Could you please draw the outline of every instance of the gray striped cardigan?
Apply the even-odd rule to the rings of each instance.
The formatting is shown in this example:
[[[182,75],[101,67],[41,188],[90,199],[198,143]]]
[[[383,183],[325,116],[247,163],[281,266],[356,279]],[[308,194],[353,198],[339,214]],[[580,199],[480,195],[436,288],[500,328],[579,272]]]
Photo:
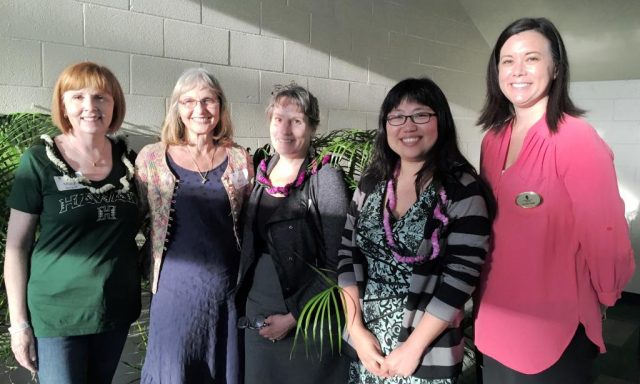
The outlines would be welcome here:
[[[445,209],[450,222],[443,232],[440,256],[433,260],[414,265],[410,279],[410,284],[399,337],[399,343],[405,341],[422,318],[425,311],[449,323],[449,328],[428,346],[420,364],[413,376],[428,379],[457,377],[461,371],[464,352],[462,332],[460,324],[464,314],[464,306],[475,289],[489,244],[490,222],[488,218],[486,205],[479,182],[471,175],[464,173],[458,178],[458,182],[448,182],[443,185],[449,200]],[[338,278],[339,285],[343,287],[357,284],[362,305],[367,279],[367,261],[356,245],[356,231],[359,214],[368,195],[357,188],[350,205],[343,233],[342,244],[339,251]],[[346,331],[344,337],[348,345],[346,352],[357,358],[349,336]],[[431,233],[425,227],[424,244],[430,244]]]

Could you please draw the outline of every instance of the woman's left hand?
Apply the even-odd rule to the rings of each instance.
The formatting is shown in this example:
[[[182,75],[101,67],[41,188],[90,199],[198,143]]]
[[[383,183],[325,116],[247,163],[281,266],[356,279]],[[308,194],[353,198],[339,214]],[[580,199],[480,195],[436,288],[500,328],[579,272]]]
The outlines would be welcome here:
[[[389,376],[387,377],[396,376],[407,377],[412,375],[416,370],[420,362],[420,359],[422,355],[422,351],[416,350],[406,343],[401,345],[386,356],[384,361],[380,368],[384,372]]]
[[[271,315],[264,320],[266,325],[259,330],[259,334],[264,337],[274,342],[283,339],[296,325],[296,321],[290,312],[283,315],[277,314]]]

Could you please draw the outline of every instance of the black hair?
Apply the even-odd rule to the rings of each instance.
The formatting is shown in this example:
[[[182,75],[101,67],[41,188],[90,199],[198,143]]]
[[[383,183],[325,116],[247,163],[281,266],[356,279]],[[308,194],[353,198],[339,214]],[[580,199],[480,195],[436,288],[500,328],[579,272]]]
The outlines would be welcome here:
[[[493,49],[488,63],[486,79],[487,90],[485,102],[481,115],[476,123],[486,130],[491,129],[499,131],[510,121],[514,118],[513,106],[500,90],[498,72],[498,65],[500,58],[500,51],[507,40],[513,35],[530,30],[538,32],[548,40],[554,64],[555,77],[551,82],[546,114],[546,121],[550,131],[554,133],[558,131],[558,125],[565,113],[572,116],[580,116],[585,112],[574,105],[569,96],[569,65],[565,46],[559,32],[551,21],[545,18],[522,18],[513,22],[502,31]]]
[[[386,121],[387,116],[390,112],[404,101],[413,101],[429,107],[436,113],[438,137],[432,148],[424,155],[424,164],[416,175],[416,192],[418,196],[420,191],[431,175],[436,182],[442,183],[446,180],[457,180],[456,176],[461,172],[467,172],[477,177],[475,169],[463,155],[458,146],[455,124],[447,99],[441,89],[430,78],[410,78],[401,81],[390,90],[384,100],[380,110],[377,133],[375,139],[371,163],[363,175],[361,183],[361,189],[366,192],[370,192],[380,180],[388,180],[393,176],[394,168],[400,157],[390,147],[387,140]]]

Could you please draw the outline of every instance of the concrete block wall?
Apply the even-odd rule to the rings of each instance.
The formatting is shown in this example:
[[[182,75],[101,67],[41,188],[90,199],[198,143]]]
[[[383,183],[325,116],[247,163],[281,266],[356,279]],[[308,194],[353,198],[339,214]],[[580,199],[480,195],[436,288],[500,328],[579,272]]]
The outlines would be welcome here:
[[[571,94],[574,101],[579,107],[587,110],[586,118],[609,145],[614,153],[614,158],[621,194],[625,202],[625,208],[630,225],[632,241],[636,257],[637,270],[634,278],[625,290],[640,294],[640,154],[640,80],[619,81],[577,82],[571,83]]]
[[[95,0],[20,1],[0,0],[0,113],[35,110],[47,112],[50,104],[51,89],[60,71],[73,62],[91,60],[104,64],[113,70],[125,90],[128,107],[124,128],[127,132],[144,135],[157,135],[165,113],[168,95],[182,71],[193,66],[204,66],[219,78],[230,101],[237,141],[254,149],[268,140],[264,109],[273,85],[294,81],[310,89],[319,98],[321,105],[321,132],[342,128],[376,128],[377,112],[388,89],[400,79],[410,76],[430,76],[443,87],[452,104],[463,147],[475,163],[478,158],[480,135],[474,123],[484,95],[484,70],[490,49],[456,0]]]

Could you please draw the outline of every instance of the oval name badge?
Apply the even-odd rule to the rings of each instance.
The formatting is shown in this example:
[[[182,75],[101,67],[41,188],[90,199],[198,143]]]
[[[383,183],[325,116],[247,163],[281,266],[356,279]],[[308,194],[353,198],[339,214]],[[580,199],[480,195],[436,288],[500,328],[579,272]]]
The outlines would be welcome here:
[[[523,208],[534,208],[542,204],[543,199],[538,193],[531,191],[527,192],[523,192],[517,195],[515,201],[517,205]]]

